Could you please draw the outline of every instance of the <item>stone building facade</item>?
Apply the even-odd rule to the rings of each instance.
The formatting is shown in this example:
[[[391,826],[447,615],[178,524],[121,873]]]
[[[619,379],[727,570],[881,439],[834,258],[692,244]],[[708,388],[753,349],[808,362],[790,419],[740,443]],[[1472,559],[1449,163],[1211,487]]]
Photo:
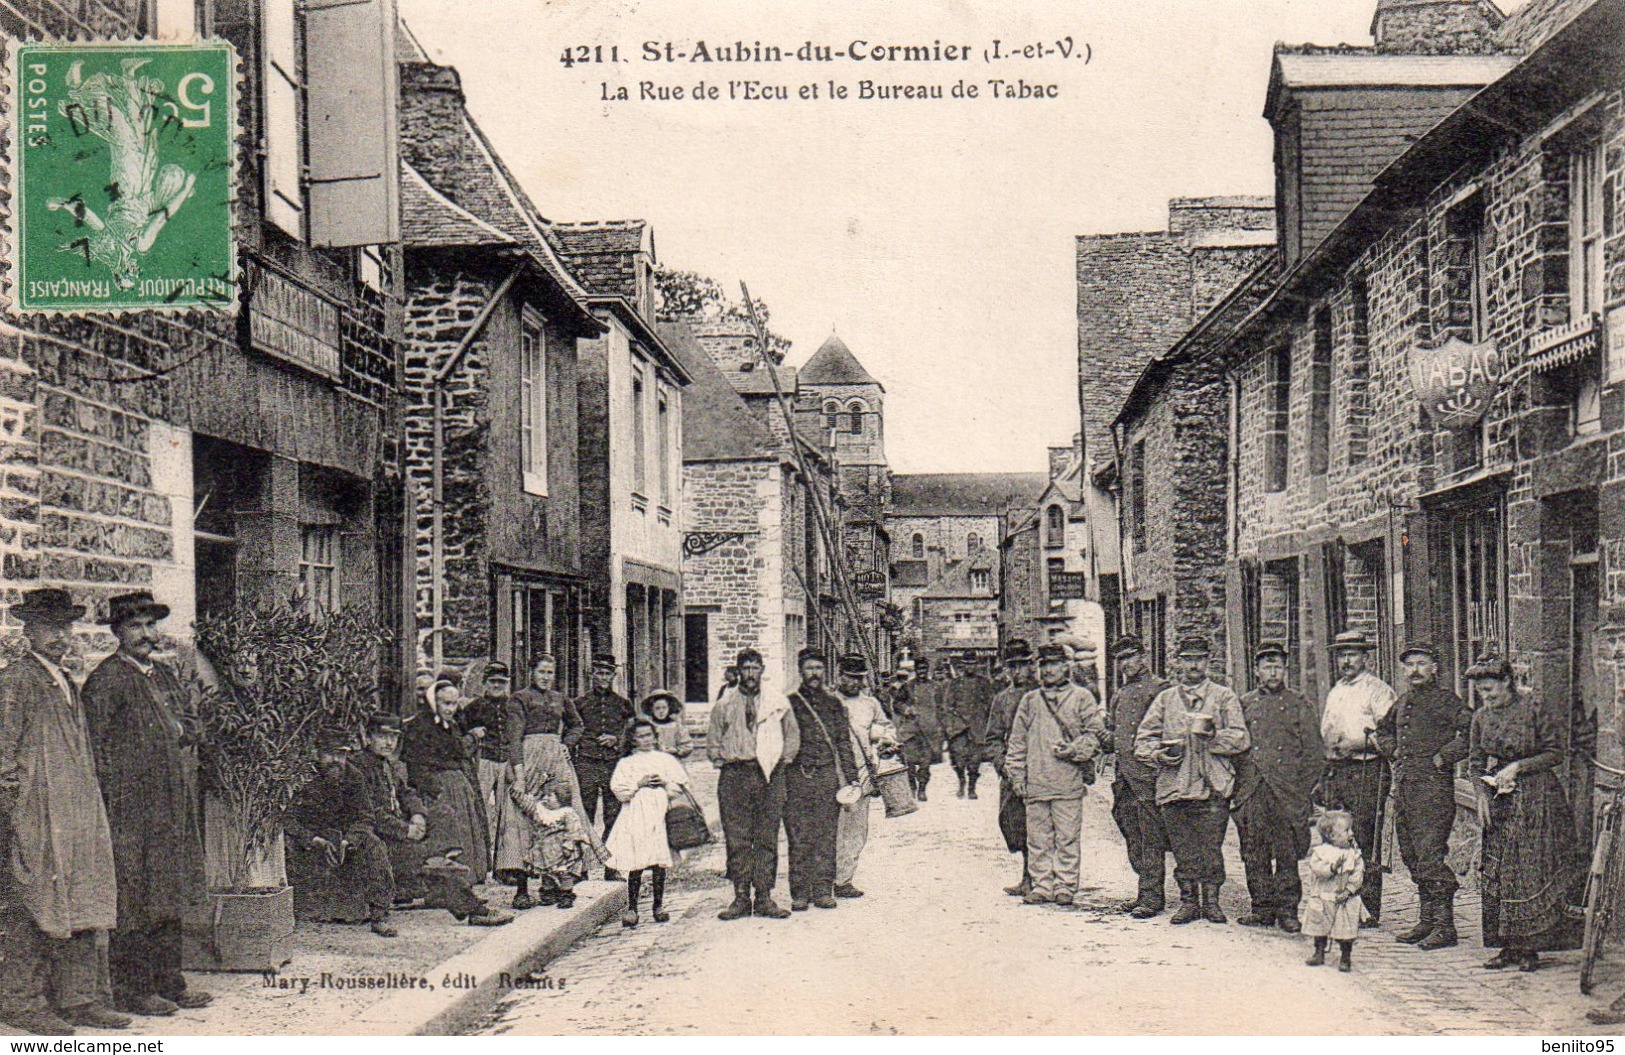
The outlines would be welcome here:
[[[308,606],[360,608],[384,629],[404,632],[404,545],[394,384],[400,322],[395,163],[393,26],[380,3],[326,12],[305,33],[290,2],[157,5],[129,0],[84,5],[53,0],[21,0],[0,10],[0,29],[15,40],[38,36],[183,39],[204,27],[234,44],[242,69],[240,121],[261,150],[241,152],[235,220],[243,292],[237,321],[202,312],[159,316],[0,317],[6,351],[0,358],[0,604],[12,605],[27,588],[60,585],[89,607],[86,631],[114,593],[148,587],[173,609],[164,629],[183,643],[196,617],[298,595]],[[268,125],[262,101],[273,62],[284,62],[304,80],[304,107],[323,114],[338,96],[355,99],[338,126],[365,125],[362,135],[334,135],[328,122],[295,137]],[[356,181],[356,209],[343,225],[311,204],[325,202],[328,188],[311,184],[307,173],[339,161],[369,166],[376,178]],[[388,693],[409,684],[409,648],[382,672]],[[336,62],[332,41],[373,41]],[[271,21],[291,24],[292,35],[266,34]],[[98,631],[87,643],[96,652],[111,645]],[[290,58],[276,49],[289,40],[298,53]]]
[[[489,657],[523,670],[542,652],[555,655],[566,692],[582,689],[591,648],[583,607],[577,341],[604,333],[582,289],[554,254],[539,213],[510,177],[467,111],[456,70],[421,61],[401,65],[401,116],[407,258],[404,372],[410,479],[416,514],[416,611],[419,648],[426,666],[465,669]]]

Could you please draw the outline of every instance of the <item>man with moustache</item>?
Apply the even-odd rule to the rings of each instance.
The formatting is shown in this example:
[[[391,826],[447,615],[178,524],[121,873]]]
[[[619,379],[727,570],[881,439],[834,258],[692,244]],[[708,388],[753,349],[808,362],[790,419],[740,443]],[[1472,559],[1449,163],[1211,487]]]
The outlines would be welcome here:
[[[858,756],[866,791],[873,791],[880,747],[896,744],[896,731],[878,699],[865,691],[865,679],[869,672],[867,659],[859,654],[847,654],[839,660],[837,686],[838,696],[845,710],[854,754]],[[841,808],[838,822],[834,895],[838,898],[857,898],[864,895],[853,883],[860,855],[867,841],[873,794],[865,793],[855,802]]]
[[[789,699],[801,736],[800,750],[786,774],[784,820],[788,849],[788,873],[792,911],[804,911],[811,905],[824,909],[838,907],[834,896],[837,829],[842,805],[835,799],[838,789],[857,780],[857,765],[848,731],[846,712],[840,700],[825,689],[826,658],[820,649],[804,648],[797,657],[801,683]]]
[[[1000,779],[999,827],[1009,852],[1021,854],[1023,863],[1020,882],[1003,889],[1010,896],[1025,897],[1031,890],[1031,875],[1028,855],[1025,804],[1014,791],[1005,768],[1005,756],[1012,724],[1021,699],[1038,685],[1034,664],[1035,656],[1029,643],[1024,639],[1015,638],[1007,641],[1004,651],[1004,666],[1011,683],[997,693],[992,702],[983,739],[987,756],[993,763]]]
[[[1321,718],[1321,731],[1326,757],[1326,771],[1322,779],[1324,807],[1347,810],[1354,818],[1354,834],[1368,864],[1360,895],[1370,917],[1360,926],[1375,927],[1380,919],[1382,884],[1378,819],[1388,791],[1387,767],[1372,735],[1397,698],[1387,684],[1367,670],[1367,657],[1373,646],[1363,632],[1353,630],[1340,633],[1333,640],[1332,655],[1340,678],[1328,694]]]
[[[1313,789],[1321,771],[1323,753],[1316,710],[1312,702],[1285,685],[1287,649],[1279,643],[1263,643],[1254,654],[1258,687],[1240,700],[1250,739],[1250,749],[1236,757],[1236,780],[1230,806],[1237,824],[1251,909],[1237,921],[1246,926],[1277,926],[1289,934],[1302,930],[1297,913],[1302,891],[1298,865],[1310,850],[1308,829]]]
[[[317,774],[303,787],[285,816],[287,869],[298,918],[323,922],[366,923],[378,937],[393,938],[399,933],[389,919],[394,899],[394,883],[389,850],[374,830],[375,817],[364,774],[349,760],[354,747],[349,734],[341,729],[328,729],[319,735]]]
[[[1113,644],[1113,656],[1121,682],[1112,701],[1109,719],[1117,771],[1112,786],[1113,797],[1112,816],[1122,834],[1130,863],[1138,881],[1137,897],[1118,906],[1135,919],[1150,919],[1165,909],[1166,858],[1171,848],[1156,801],[1156,767],[1135,757],[1135,736],[1152,702],[1169,684],[1150,671],[1141,638],[1125,633]]]
[[[717,915],[727,922],[753,915],[774,919],[785,919],[791,914],[772,900],[778,864],[778,837],[785,804],[786,771],[798,755],[802,735],[787,697],[762,685],[764,662],[758,650],[746,648],[737,655],[738,685],[725,690],[711,711],[705,750],[718,772],[718,808],[725,839],[726,872],[734,888],[734,901]]]
[[[1453,900],[1459,885],[1447,861],[1448,843],[1456,812],[1453,767],[1468,756],[1471,713],[1460,696],[1439,684],[1437,654],[1430,645],[1416,643],[1400,654],[1409,689],[1378,721],[1373,738],[1379,750],[1392,764],[1396,829],[1401,856],[1418,890],[1420,905],[1418,925],[1396,935],[1396,940],[1429,951],[1455,946],[1458,942],[1453,913]]]
[[[573,750],[573,761],[582,795],[581,808],[593,826],[601,818],[605,838],[613,828],[622,805],[610,787],[610,779],[622,753],[622,738],[627,724],[635,715],[630,701],[613,690],[619,663],[612,654],[600,654],[594,658],[591,671],[592,689],[575,701],[575,709],[582,724],[582,733]],[[619,880],[619,872],[605,866],[605,880]]]

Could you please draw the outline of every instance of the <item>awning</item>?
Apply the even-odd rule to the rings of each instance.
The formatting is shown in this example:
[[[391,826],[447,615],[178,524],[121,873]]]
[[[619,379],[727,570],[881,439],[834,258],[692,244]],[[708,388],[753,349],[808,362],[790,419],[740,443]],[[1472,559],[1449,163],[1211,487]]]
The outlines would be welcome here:
[[[1580,361],[1588,355],[1594,355],[1600,350],[1598,316],[1592,314],[1567,325],[1540,333],[1531,338],[1526,368],[1531,373],[1542,373],[1552,371]]]

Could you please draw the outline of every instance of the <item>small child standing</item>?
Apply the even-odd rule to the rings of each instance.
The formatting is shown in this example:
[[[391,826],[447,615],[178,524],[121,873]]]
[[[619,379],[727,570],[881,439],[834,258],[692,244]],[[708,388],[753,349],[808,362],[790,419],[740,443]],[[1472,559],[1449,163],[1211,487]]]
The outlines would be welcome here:
[[[667,690],[658,690],[645,697],[636,709],[636,716],[650,721],[655,727],[658,749],[681,760],[692,754],[692,745],[682,716],[683,706],[674,693]]]
[[[626,874],[628,905],[621,922],[627,929],[637,925],[640,890],[644,870],[652,872],[652,919],[661,924],[670,918],[663,908],[666,873],[673,863],[664,822],[673,790],[687,785],[688,776],[678,759],[658,749],[657,729],[648,719],[635,718],[627,726],[628,753],[618,762],[610,781],[611,790],[625,805],[605,843],[610,856],[607,866]]]
[[[1322,815],[1316,826],[1322,841],[1307,855],[1310,877],[1306,890],[1306,904],[1302,933],[1313,938],[1315,951],[1306,963],[1311,967],[1325,964],[1328,939],[1337,940],[1340,950],[1339,971],[1351,972],[1351,951],[1359,926],[1362,903],[1357,896],[1363,884],[1365,866],[1362,853],[1355,839],[1352,816],[1347,811],[1331,810]]]

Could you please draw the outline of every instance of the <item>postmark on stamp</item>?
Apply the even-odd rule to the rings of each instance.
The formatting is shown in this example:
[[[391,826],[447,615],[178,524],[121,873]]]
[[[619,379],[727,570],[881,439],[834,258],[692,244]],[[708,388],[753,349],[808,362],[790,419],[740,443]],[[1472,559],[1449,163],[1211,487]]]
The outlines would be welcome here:
[[[33,42],[13,44],[9,60],[9,93],[15,113],[10,231],[12,309],[18,312],[117,312],[206,309],[231,312],[237,304],[237,267],[232,222],[236,183],[236,59],[229,43],[158,44],[129,42]]]

